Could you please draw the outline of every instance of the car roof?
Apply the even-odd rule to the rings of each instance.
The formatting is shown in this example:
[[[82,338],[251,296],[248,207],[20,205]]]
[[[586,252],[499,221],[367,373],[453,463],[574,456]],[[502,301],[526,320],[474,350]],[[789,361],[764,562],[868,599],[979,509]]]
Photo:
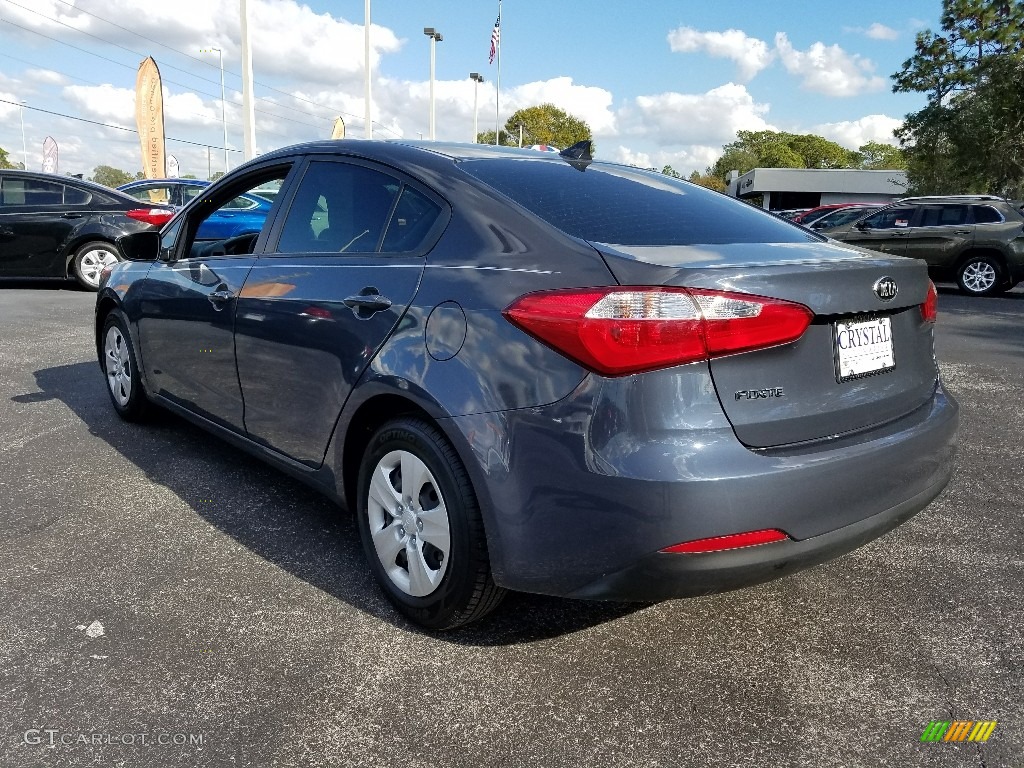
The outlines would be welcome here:
[[[74,176],[33,171],[27,171],[19,169],[0,169],[0,173],[15,177],[33,178],[47,181],[65,183],[87,189],[103,192],[117,194],[117,190],[113,188],[91,181]]]
[[[72,176],[14,169],[0,169],[0,174],[16,177],[32,178],[45,181],[65,183],[71,186],[108,195],[125,202],[131,202],[138,205],[139,201],[127,195],[116,188],[112,188],[95,182]],[[160,207],[158,204],[153,207]]]
[[[937,195],[933,196],[916,196],[903,198],[895,202],[904,204],[921,202],[924,203],[934,203],[949,202],[953,203],[974,202],[1007,202],[1004,198],[992,195]]]
[[[118,189],[124,189],[147,184],[183,184],[195,186],[208,186],[211,182],[205,180],[195,179],[171,178],[150,178],[134,180],[118,186]]]
[[[452,160],[493,159],[504,158],[556,163],[565,163],[566,159],[557,153],[541,152],[527,148],[499,146],[469,143],[405,140],[383,140],[343,139],[339,140],[325,140],[287,146],[259,156],[250,162],[272,160],[278,157],[307,154],[325,154],[352,155],[381,160],[419,157],[422,162],[430,157]]]

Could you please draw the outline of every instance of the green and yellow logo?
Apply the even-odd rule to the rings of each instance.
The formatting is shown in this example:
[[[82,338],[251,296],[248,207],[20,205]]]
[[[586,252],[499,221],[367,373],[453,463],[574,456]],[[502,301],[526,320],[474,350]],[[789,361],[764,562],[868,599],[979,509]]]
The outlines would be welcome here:
[[[922,734],[920,741],[925,742],[936,742],[940,741],[953,742],[969,741],[974,742],[983,742],[988,740],[997,725],[997,721],[931,721]]]

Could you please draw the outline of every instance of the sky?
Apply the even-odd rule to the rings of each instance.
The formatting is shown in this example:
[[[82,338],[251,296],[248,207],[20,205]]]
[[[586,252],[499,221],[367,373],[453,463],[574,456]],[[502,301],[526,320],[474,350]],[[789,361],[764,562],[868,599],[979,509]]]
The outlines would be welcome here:
[[[707,0],[561,1],[503,0],[501,10],[500,92],[497,88],[498,62],[488,64],[491,32],[498,12],[498,0],[371,0],[371,65],[373,137],[417,139],[429,133],[430,43],[422,28],[433,27],[444,36],[436,45],[436,136],[438,140],[472,141],[475,94],[480,131],[495,129],[496,101],[501,124],[517,109],[549,102],[586,121],[593,131],[597,158],[661,169],[666,164],[685,174],[711,165],[739,130],[777,130],[821,135],[854,150],[867,141],[895,142],[891,134],[905,115],[924,106],[922,94],[892,94],[890,77],[912,53],[915,33],[938,28],[941,0],[859,0],[855,4],[797,0]],[[202,177],[225,169],[218,53],[200,50],[220,47],[224,57],[229,168],[243,162],[239,0],[0,0],[0,144],[14,161],[23,161],[22,117],[29,169],[41,169],[43,139],[51,135],[60,147],[60,172],[91,174],[100,163],[135,172],[142,168],[141,153],[134,127],[134,83],[139,62],[151,55],[163,76],[167,151],[178,159],[181,173]],[[298,142],[329,138],[335,116],[343,116],[351,139],[364,137],[364,0],[248,0],[255,86],[257,154]],[[479,72],[486,81],[475,87],[468,73]]]

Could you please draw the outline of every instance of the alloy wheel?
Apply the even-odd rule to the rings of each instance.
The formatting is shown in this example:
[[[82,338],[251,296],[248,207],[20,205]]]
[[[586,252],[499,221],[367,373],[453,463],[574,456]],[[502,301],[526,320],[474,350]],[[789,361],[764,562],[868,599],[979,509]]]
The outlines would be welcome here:
[[[965,267],[962,274],[962,281],[965,287],[973,293],[983,293],[992,289],[999,277],[993,265],[986,261],[974,261]]]

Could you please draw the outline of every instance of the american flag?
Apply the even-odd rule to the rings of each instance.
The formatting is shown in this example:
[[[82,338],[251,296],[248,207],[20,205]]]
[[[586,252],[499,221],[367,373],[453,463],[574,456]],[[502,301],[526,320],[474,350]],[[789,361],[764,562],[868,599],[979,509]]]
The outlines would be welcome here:
[[[492,33],[490,41],[489,64],[493,62],[496,54],[500,46],[500,14],[499,14],[495,23]]]

